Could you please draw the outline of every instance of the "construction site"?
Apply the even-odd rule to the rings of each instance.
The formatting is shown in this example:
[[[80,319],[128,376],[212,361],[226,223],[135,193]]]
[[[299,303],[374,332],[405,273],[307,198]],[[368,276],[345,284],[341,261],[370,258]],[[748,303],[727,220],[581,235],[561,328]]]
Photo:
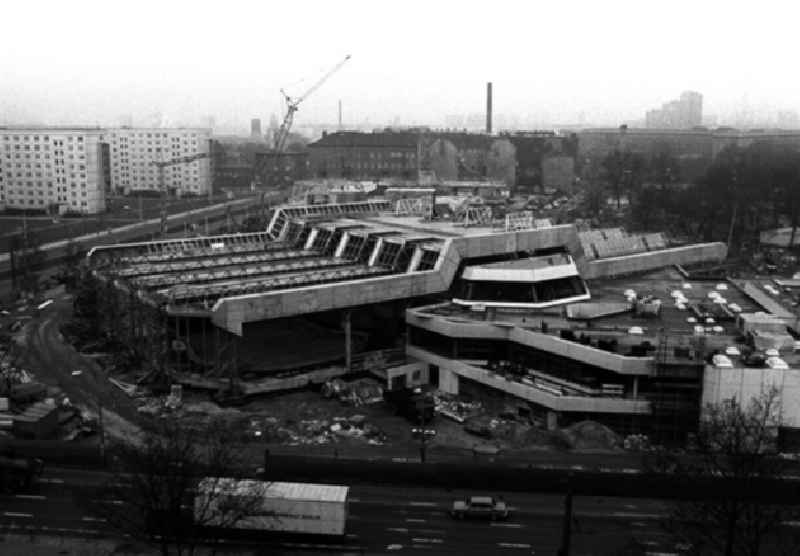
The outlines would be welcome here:
[[[683,444],[697,427],[703,405],[736,396],[750,396],[774,382],[784,391],[800,387],[800,337],[796,326],[797,280],[731,279],[721,266],[728,254],[724,242],[690,243],[658,233],[631,233],[620,227],[595,227],[571,217],[581,195],[556,190],[526,197],[512,195],[513,189],[499,179],[440,179],[418,156],[403,156],[406,165],[416,164],[416,179],[310,180],[294,185],[286,205],[253,207],[261,221],[259,231],[166,239],[167,216],[161,218],[162,239],[129,243],[106,242],[89,249],[74,296],[74,315],[61,329],[64,338],[97,364],[98,389],[112,389],[134,401],[137,417],[185,410],[200,419],[224,413],[241,422],[244,437],[261,442],[300,445],[333,443],[345,438],[373,445],[411,442],[413,426],[436,426],[436,443],[463,448],[486,443],[498,449],[627,448],[653,442]],[[275,176],[297,107],[349,59],[349,55],[300,97],[285,96],[287,110],[272,152]],[[7,397],[5,426],[13,430],[31,403],[42,403],[46,391],[31,397]],[[782,432],[789,443],[800,429],[800,406],[788,395],[782,408]],[[9,391],[31,381],[18,372],[6,380]],[[259,186],[277,186],[268,167]],[[160,170],[186,161],[180,158],[158,164]],[[491,131],[490,96],[486,132]]]
[[[86,289],[95,295],[96,313],[104,341],[83,347],[85,351],[107,352],[111,344],[130,350],[137,367],[112,366],[109,370],[117,386],[151,394],[140,397],[152,412],[152,396],[177,396],[242,407],[262,398],[264,407],[306,390],[383,405],[382,393],[421,385],[432,390],[438,412],[459,427],[481,406],[491,407],[498,415],[512,408],[532,425],[548,431],[588,419],[606,423],[622,434],[652,430],[646,417],[651,415],[649,379],[660,366],[649,352],[630,354],[646,338],[661,351],[673,348],[674,340],[660,341],[651,335],[676,322],[671,309],[653,312],[652,286],[637,286],[637,299],[621,295],[630,283],[614,277],[717,262],[725,258],[724,244],[670,245],[661,234],[629,235],[618,229],[578,232],[574,225],[555,225],[522,212],[496,221],[465,210],[448,219],[432,218],[420,200],[421,214],[411,215],[406,201],[375,200],[323,205],[285,205],[274,210],[265,232],[102,246],[89,251]],[[576,336],[589,327],[595,336],[619,337],[617,353],[563,336],[571,329]],[[563,371],[570,360],[587,386],[548,374],[552,367]],[[677,404],[672,418],[686,419],[685,405]],[[743,312],[753,308],[745,299],[735,298]],[[518,367],[524,351],[530,377]],[[485,437],[486,432],[473,422],[467,429]],[[685,402],[699,406],[699,389]],[[669,279],[659,278],[658,288],[667,291]],[[702,364],[701,355],[693,353],[692,365]]]

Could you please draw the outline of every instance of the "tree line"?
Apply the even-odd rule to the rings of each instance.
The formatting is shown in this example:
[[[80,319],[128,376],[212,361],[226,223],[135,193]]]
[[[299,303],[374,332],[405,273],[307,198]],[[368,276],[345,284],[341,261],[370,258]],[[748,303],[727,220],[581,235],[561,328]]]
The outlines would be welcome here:
[[[586,194],[597,211],[608,194],[615,200],[618,209],[622,208],[622,199],[628,200],[629,223],[632,228],[665,231],[695,241],[725,241],[734,252],[758,241],[759,231],[784,225],[791,226],[795,235],[800,217],[800,151],[790,146],[766,142],[756,142],[746,147],[729,145],[719,153],[700,176],[690,181],[681,175],[681,164],[668,148],[660,149],[648,156],[637,152],[614,150],[600,162],[599,179]]]

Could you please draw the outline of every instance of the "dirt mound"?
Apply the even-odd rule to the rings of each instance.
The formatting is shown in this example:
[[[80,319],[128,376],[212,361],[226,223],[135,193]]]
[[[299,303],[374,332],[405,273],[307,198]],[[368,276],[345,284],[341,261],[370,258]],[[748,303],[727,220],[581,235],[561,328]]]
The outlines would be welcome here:
[[[603,450],[616,450],[620,449],[622,445],[622,438],[612,430],[604,425],[594,421],[587,420],[575,423],[572,425],[563,429],[562,432],[571,449],[576,450],[590,450],[594,449]]]

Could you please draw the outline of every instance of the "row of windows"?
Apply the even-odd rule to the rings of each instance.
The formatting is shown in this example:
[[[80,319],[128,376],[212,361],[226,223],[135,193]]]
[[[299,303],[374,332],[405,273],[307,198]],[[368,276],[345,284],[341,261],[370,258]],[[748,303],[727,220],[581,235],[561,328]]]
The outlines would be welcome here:
[[[54,151],[54,160],[62,163],[67,159],[71,160],[75,159],[86,160],[86,156],[82,154],[78,155],[73,155],[71,152],[67,157]],[[12,158],[19,159],[23,158],[30,161],[32,158],[30,153],[22,153],[16,152]],[[41,159],[42,155],[38,153],[34,153],[33,159]],[[50,160],[50,154],[46,152],[43,156],[45,160]],[[12,159],[11,153],[6,153],[5,159],[10,160]]]
[[[10,136],[6,135],[2,137],[4,141],[11,141],[18,142],[20,141],[27,142],[31,141],[31,139],[35,142],[40,141],[40,135],[32,135],[34,136],[26,135],[16,135]],[[74,137],[70,135],[65,137],[68,142],[78,141],[76,142],[83,142],[84,138],[81,136]],[[49,135],[43,135],[41,138],[44,142],[49,140]]]
[[[18,205],[45,206],[45,200],[39,199],[38,201],[33,199],[26,200],[22,199],[18,200],[10,198],[7,200],[0,194],[0,201],[4,201],[8,205],[14,205],[16,200]],[[71,202],[71,207],[88,207],[87,201],[80,201],[80,203],[76,200]],[[58,201],[62,201],[66,202],[68,200],[65,198],[63,199],[58,199]]]

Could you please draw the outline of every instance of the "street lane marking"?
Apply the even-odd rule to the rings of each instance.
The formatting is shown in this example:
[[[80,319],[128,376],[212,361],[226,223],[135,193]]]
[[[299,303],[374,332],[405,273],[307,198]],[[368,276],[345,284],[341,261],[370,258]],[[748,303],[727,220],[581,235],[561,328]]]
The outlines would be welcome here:
[[[107,504],[118,505],[124,505],[125,502],[121,500],[108,500],[96,499],[92,501],[94,502],[105,503]]]
[[[33,514],[28,513],[8,512],[4,512],[3,516],[8,517],[30,518],[34,517],[33,516]]]
[[[502,548],[531,548],[531,544],[521,543],[509,543],[501,542],[497,544]]]
[[[388,528],[385,530],[393,532],[407,533],[410,531],[406,528]]]
[[[409,502],[410,507],[411,506],[420,507],[435,507],[439,505],[435,502],[422,502],[413,501]]]
[[[435,535],[445,535],[447,531],[443,530],[429,529],[425,529],[419,528],[421,529],[415,529],[415,532],[424,534]]]
[[[42,483],[63,484],[64,480],[59,478],[41,478],[36,481]]]
[[[361,502],[361,499],[353,497],[349,498],[349,500],[350,502],[359,503]]]
[[[406,522],[417,523],[425,523],[426,521],[425,519],[411,518],[406,518],[405,520]]]
[[[630,518],[649,519],[661,519],[667,517],[666,514],[649,514],[645,513],[623,512],[612,512],[612,517]]]
[[[635,510],[637,507],[634,505],[630,504],[626,504],[625,506],[624,504],[625,509],[631,510]]]
[[[440,544],[444,543],[444,539],[432,538],[412,538],[412,542],[417,543]]]
[[[107,520],[103,518],[98,518],[90,516],[84,516],[83,518],[82,516],[82,521],[91,522],[106,522]]]
[[[14,496],[16,497],[14,498],[23,499],[42,500],[46,499],[46,497],[42,495],[29,495],[19,494]]]
[[[502,523],[492,522],[494,523],[490,523],[490,526],[494,527],[515,528],[520,528],[524,525],[517,523]]]

